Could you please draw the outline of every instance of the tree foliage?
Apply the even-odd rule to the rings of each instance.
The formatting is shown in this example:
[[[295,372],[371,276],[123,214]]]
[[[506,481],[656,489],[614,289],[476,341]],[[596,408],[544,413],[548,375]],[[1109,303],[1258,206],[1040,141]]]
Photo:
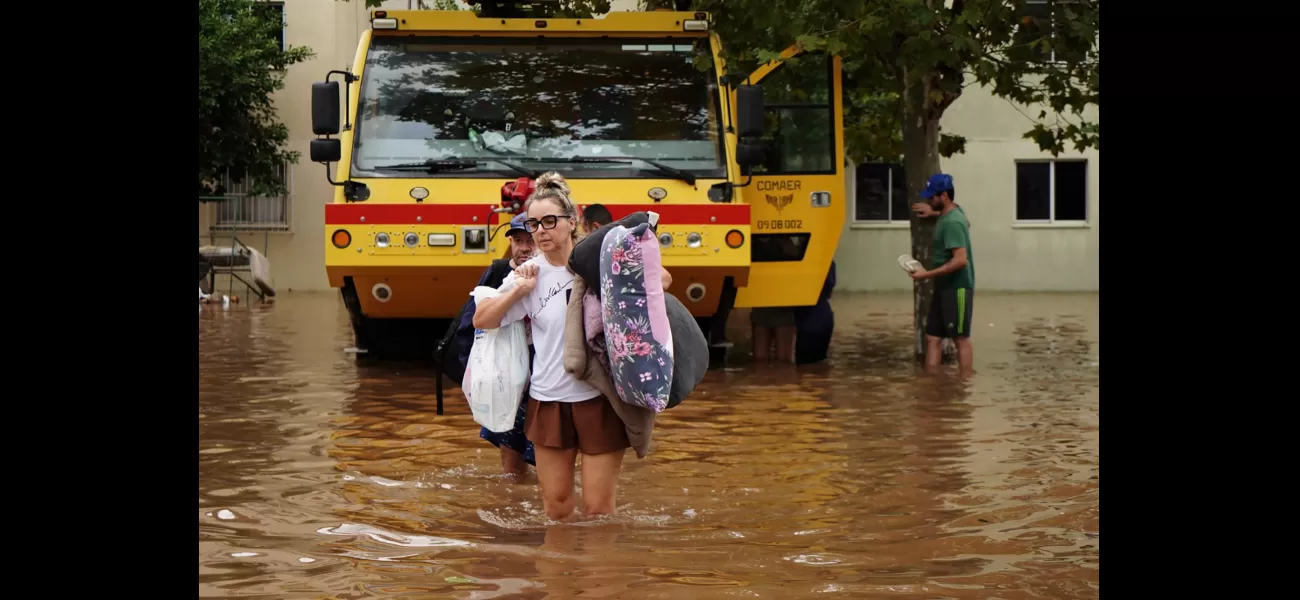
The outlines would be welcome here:
[[[298,153],[283,149],[288,137],[287,128],[279,121],[271,95],[283,87],[284,69],[313,56],[308,48],[281,48],[282,19],[278,11],[267,10],[267,4],[250,0],[199,0],[199,46],[200,54],[199,87],[199,196],[224,195],[223,176],[228,173],[232,182],[248,182],[254,194],[283,193],[284,187],[280,174],[284,162],[297,163]]]
[[[866,0],[851,2],[816,0],[697,0],[698,9],[713,11],[716,29],[723,36],[729,72],[746,73],[757,65],[776,58],[787,45],[797,43],[807,50],[821,50],[842,57],[845,77],[846,141],[851,155],[859,159],[895,159],[903,154],[902,121],[905,113],[936,120],[972,84],[985,85],[995,95],[1025,106],[1040,107],[1034,125],[1023,135],[1054,155],[1065,151],[1067,144],[1077,150],[1099,147],[1099,124],[1084,119],[1084,109],[1099,102],[1098,76],[1099,0]],[[942,135],[945,157],[964,149],[964,138]],[[910,90],[915,95],[907,107],[904,99]]]

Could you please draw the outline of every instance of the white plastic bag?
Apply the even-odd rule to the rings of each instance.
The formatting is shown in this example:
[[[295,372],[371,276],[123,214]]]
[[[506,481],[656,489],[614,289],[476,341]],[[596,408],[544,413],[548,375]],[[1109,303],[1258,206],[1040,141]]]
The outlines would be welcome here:
[[[527,344],[525,323],[521,320],[508,325],[490,330],[476,329],[464,376],[462,389],[469,403],[475,421],[489,430],[497,433],[510,431],[513,427],[517,411],[528,381],[529,371],[529,352]],[[479,285],[471,293],[476,303],[483,299],[498,296],[499,290]]]

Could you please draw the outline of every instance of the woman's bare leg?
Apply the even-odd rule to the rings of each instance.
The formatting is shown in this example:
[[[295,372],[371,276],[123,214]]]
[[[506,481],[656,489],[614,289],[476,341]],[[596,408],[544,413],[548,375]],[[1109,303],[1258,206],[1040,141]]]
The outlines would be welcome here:
[[[571,516],[576,505],[574,487],[575,462],[578,450],[574,448],[566,449],[552,448],[534,444],[537,472],[546,514],[551,520],[564,521]]]
[[[582,475],[584,514],[588,516],[615,514],[617,485],[626,449],[595,455],[582,454]]]

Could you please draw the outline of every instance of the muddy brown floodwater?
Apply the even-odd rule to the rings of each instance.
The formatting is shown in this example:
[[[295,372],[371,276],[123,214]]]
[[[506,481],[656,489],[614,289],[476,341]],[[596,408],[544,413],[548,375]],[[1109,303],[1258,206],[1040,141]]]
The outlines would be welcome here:
[[[544,515],[534,476],[518,484],[500,477],[499,453],[480,438],[459,389],[449,392],[446,415],[435,416],[431,370],[421,365],[360,365],[342,350],[351,343],[345,312],[334,294],[291,294],[273,306],[204,307],[199,318],[199,595],[205,597],[322,598],[543,598],[696,599],[723,598],[1097,598],[1099,560],[1098,295],[982,295],[975,311],[976,376],[967,381],[918,373],[910,360],[910,298],[901,294],[836,294],[837,329],[829,365],[807,368],[757,368],[744,364],[712,372],[685,403],[659,416],[654,452],[645,461],[628,454],[619,491],[620,515],[608,521],[550,527]],[[732,319],[741,331],[748,322],[743,312]]]

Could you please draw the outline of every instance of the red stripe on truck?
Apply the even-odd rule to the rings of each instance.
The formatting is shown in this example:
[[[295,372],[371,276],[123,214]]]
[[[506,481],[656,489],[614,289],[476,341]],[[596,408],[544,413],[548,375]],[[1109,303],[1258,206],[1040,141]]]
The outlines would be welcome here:
[[[497,224],[510,216],[490,212],[498,204],[383,204],[350,203],[346,204],[327,204],[325,208],[325,225],[416,225],[452,225]],[[742,226],[750,224],[750,207],[746,204],[702,204],[680,205],[646,204],[604,204],[615,220],[639,211],[654,211],[660,215],[660,222],[666,224],[709,224]],[[584,210],[587,204],[579,204],[578,211]]]
[[[351,203],[347,204],[326,204],[325,223],[329,225],[417,225],[483,225],[499,223],[496,213],[490,212],[500,204],[382,204]]]
[[[613,219],[617,220],[635,212],[644,211],[657,212],[660,216],[660,223],[669,224],[687,224],[750,225],[750,207],[746,204],[711,204],[672,205],[656,204],[603,204],[611,213]],[[589,204],[579,204],[579,211],[583,210]]]

